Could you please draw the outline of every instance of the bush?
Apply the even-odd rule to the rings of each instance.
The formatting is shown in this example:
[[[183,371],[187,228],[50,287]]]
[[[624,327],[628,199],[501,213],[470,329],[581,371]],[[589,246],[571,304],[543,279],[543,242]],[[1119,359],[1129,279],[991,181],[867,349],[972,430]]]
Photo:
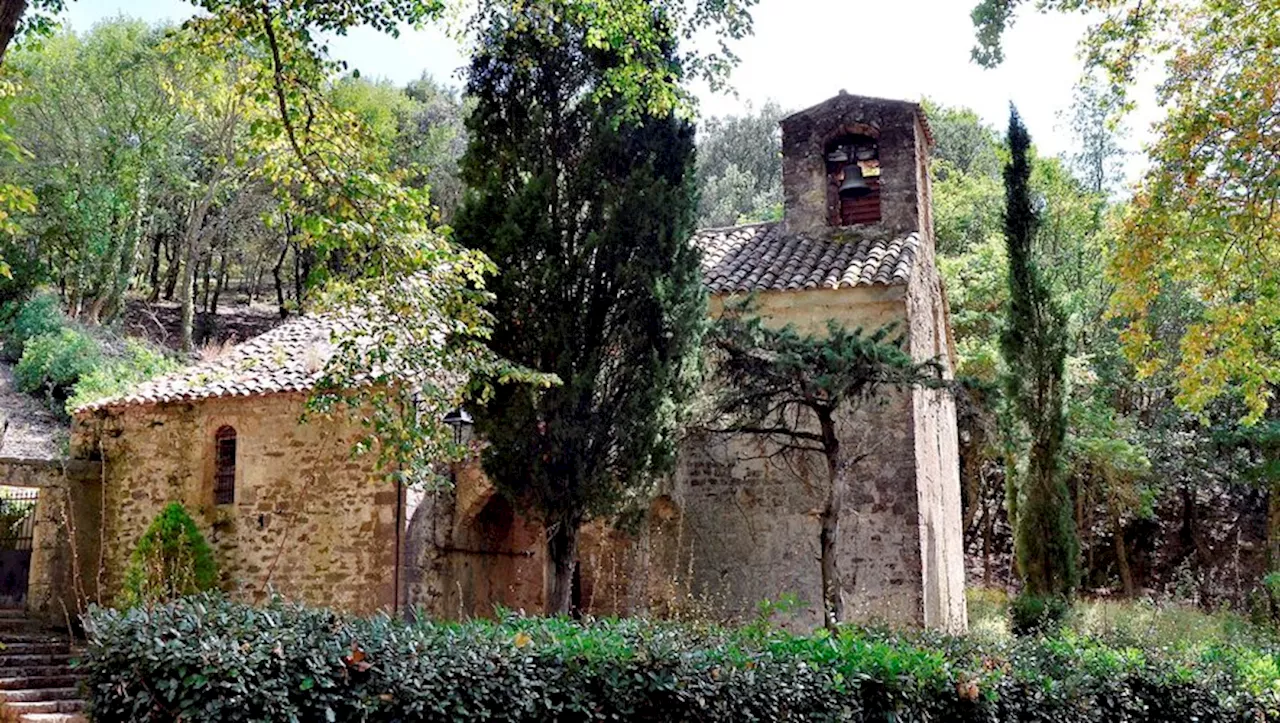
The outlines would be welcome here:
[[[137,339],[126,339],[124,356],[99,365],[81,377],[66,405],[67,412],[94,401],[123,393],[136,384],[180,368],[180,364],[157,349]]]
[[[1032,635],[1056,632],[1060,629],[1071,610],[1070,602],[1059,596],[1036,596],[1023,593],[1011,601],[1009,608],[1011,630],[1016,635]]]
[[[97,341],[83,332],[67,327],[37,336],[26,342],[21,358],[14,370],[16,382],[20,390],[30,393],[46,392],[57,398],[65,398],[79,379],[101,363],[101,352]]]
[[[171,601],[184,595],[213,590],[217,583],[217,571],[211,549],[183,506],[175,502],[167,505],[142,535],[131,557],[125,575],[121,603],[125,606]]]
[[[1061,721],[1065,722],[1258,721],[1277,714],[1276,665],[1271,653],[1241,648],[1207,646],[1182,653],[1113,647],[1073,635],[992,643],[932,634],[907,635],[851,628],[805,638],[754,627],[741,630],[636,620],[575,622],[509,617],[500,622],[404,623],[381,617],[358,619],[279,602],[258,609],[206,594],[156,606],[120,611],[96,608],[87,616],[88,646],[79,669],[85,674],[93,720],[231,723],[238,721],[903,721]]]
[[[51,293],[40,293],[22,303],[9,302],[8,307],[11,311],[3,326],[3,348],[6,358],[16,360],[20,358],[28,341],[37,337],[58,331],[64,327],[67,323],[58,298]]]

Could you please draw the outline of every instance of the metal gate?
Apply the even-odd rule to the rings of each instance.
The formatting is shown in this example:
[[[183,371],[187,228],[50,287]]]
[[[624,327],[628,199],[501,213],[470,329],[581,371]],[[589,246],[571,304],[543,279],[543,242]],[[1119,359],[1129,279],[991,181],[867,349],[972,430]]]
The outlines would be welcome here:
[[[0,487],[0,606],[11,606],[22,605],[26,598],[32,550],[32,543],[38,488],[23,488]]]

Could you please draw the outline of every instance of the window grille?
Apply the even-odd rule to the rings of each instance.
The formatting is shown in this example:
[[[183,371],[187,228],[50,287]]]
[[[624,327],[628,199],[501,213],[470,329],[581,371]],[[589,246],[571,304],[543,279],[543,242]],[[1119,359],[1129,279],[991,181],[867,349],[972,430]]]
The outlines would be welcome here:
[[[231,426],[224,426],[217,430],[215,437],[215,463],[214,496],[215,504],[222,505],[234,503],[235,493],[236,447],[236,431]]]

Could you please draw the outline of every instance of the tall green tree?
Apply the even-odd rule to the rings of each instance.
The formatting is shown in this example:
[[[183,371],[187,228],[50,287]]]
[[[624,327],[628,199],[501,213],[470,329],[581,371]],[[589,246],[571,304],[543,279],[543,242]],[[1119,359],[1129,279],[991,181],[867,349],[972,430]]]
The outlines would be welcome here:
[[[1280,4],[1275,0],[1045,0],[1034,5],[1041,11],[1092,12],[1097,20],[1081,44],[1089,67],[1105,70],[1121,111],[1131,108],[1128,92],[1144,68],[1163,73],[1156,99],[1167,111],[1147,152],[1149,164],[1133,202],[1109,272],[1117,287],[1111,311],[1128,322],[1123,338],[1128,355],[1145,378],[1167,368],[1176,370],[1179,404],[1195,413],[1208,413],[1211,402],[1224,395],[1240,397],[1246,402],[1245,424],[1262,420],[1273,404],[1280,381],[1280,347],[1274,330],[1280,326],[1280,157],[1272,150],[1280,127],[1275,79],[1280,70]],[[980,0],[973,13],[978,43],[973,57],[990,67],[1003,61],[1001,40],[1025,0]],[[1158,314],[1163,296],[1188,290],[1203,303],[1202,311],[1171,344],[1163,341]]]
[[[704,228],[780,219],[782,212],[781,133],[778,124],[784,113],[777,103],[769,101],[757,109],[750,106],[740,115],[708,118],[699,127],[697,175],[700,196],[698,226]]]
[[[693,125],[660,106],[627,107],[622,97],[604,92],[628,56],[594,42],[592,28],[553,3],[517,3],[489,18],[469,70],[467,92],[477,103],[469,122],[470,143],[462,164],[464,179],[474,190],[457,215],[457,238],[491,257],[502,271],[492,286],[494,331],[489,347],[499,356],[559,378],[562,383],[538,395],[526,387],[502,386],[477,415],[478,430],[487,441],[484,468],[503,493],[532,506],[546,526],[548,561],[546,605],[549,614],[569,611],[580,526],[593,517],[611,514],[672,464],[683,409],[695,389],[706,309],[697,252],[688,242],[695,213]],[[660,39],[644,62],[651,72],[680,77],[670,21],[660,10],[652,12],[649,34]]]
[[[1015,108],[1011,110],[1008,138],[1011,159],[1005,170],[1006,205],[1005,228],[1009,291],[1006,322],[999,341],[1006,368],[1003,384],[1008,402],[1026,437],[1026,462],[1020,466],[1011,489],[1009,507],[1015,530],[1015,554],[1027,595],[1038,597],[1070,597],[1078,582],[1078,547],[1071,496],[1065,478],[1062,459],[1067,424],[1065,412],[1065,362],[1067,351],[1067,321],[1036,261],[1034,248],[1040,221],[1034,203],[1031,186],[1031,140]]]

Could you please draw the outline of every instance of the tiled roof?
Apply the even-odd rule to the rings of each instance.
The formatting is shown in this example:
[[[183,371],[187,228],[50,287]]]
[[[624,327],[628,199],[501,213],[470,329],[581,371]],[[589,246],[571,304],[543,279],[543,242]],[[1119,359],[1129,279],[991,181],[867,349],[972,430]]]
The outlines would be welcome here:
[[[813,236],[805,234],[786,235],[779,223],[765,223],[728,228],[703,230],[695,235],[694,242],[703,252],[702,271],[707,288],[714,294],[741,292],[801,290],[823,288],[835,289],[878,285],[883,286],[906,283],[919,249],[919,236],[914,233],[895,239],[846,238]]]
[[[320,377],[325,365],[332,354],[331,340],[334,331],[344,326],[330,316],[301,316],[286,322],[263,334],[233,347],[216,358],[200,362],[173,373],[141,384],[125,394],[96,401],[79,407],[76,412],[129,405],[174,402],[217,397],[236,397],[265,394],[309,391]]]

